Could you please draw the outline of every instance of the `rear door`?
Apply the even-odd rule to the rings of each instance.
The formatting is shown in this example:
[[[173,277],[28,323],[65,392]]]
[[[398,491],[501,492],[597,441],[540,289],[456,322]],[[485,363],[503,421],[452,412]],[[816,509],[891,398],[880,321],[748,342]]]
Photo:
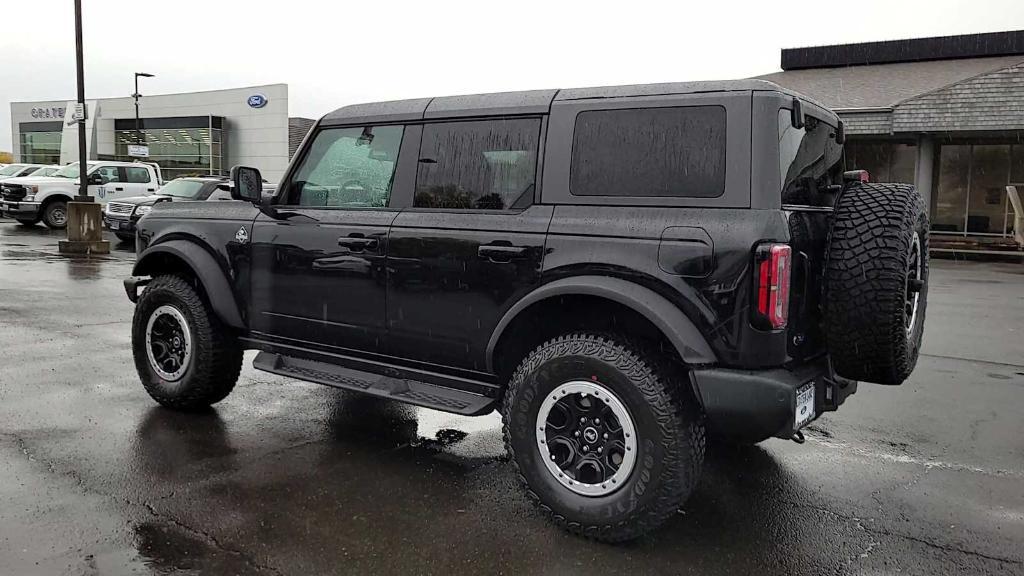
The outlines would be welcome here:
[[[553,208],[534,204],[543,120],[539,116],[428,123],[424,125],[418,157],[414,195],[405,199],[407,207],[392,224],[388,258],[388,321],[391,354],[406,360],[456,367],[479,372],[486,371],[486,344],[499,320],[515,301],[538,285],[546,236]]]
[[[380,353],[386,340],[385,288],[385,261],[388,244],[388,230],[399,211],[392,206],[392,195],[399,187],[410,185],[395,178],[402,142],[417,143],[418,129],[400,125],[366,126],[320,129],[276,199],[276,217],[261,213],[254,223],[252,233],[251,321],[254,332],[304,345],[333,347],[344,353]]]
[[[123,197],[140,196],[144,196],[152,194],[156,192],[158,187],[155,177],[151,169],[145,166],[129,166],[123,168],[124,176],[121,187],[124,192]]]

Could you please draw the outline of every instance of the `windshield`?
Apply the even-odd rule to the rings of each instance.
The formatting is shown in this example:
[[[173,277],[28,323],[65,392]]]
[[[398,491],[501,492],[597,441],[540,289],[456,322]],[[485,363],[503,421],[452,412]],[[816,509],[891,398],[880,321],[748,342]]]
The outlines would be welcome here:
[[[73,179],[79,177],[79,163],[76,162],[68,165],[56,171],[52,176],[57,177],[71,178]],[[86,165],[90,168],[94,166],[94,163],[89,163]]]
[[[170,196],[178,198],[195,199],[203,187],[205,183],[200,181],[181,179],[177,179],[168,183],[158,191],[158,194]]]
[[[22,170],[26,166],[23,164],[13,164],[9,165],[2,169],[0,169],[0,176],[8,176],[16,174]]]
[[[841,184],[843,165],[842,161],[843,146],[835,141],[836,129],[824,121],[809,115],[805,116],[805,127],[793,128],[790,109],[780,109],[778,114],[780,174],[782,178],[782,204],[815,204],[815,194],[826,191],[830,184]]]

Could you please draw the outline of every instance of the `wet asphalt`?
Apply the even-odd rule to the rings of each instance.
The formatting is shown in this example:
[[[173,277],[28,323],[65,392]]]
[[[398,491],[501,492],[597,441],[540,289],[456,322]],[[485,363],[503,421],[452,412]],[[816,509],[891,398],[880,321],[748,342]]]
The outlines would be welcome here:
[[[751,574],[1024,574],[1024,265],[933,260],[924,353],[911,380],[898,388],[864,384],[838,413],[827,414],[810,428],[805,445],[775,439],[745,450],[711,447],[701,484],[675,517],[656,534],[625,546],[608,546],[573,537],[546,523],[522,494],[503,450],[498,416],[467,418],[367,398],[253,371],[250,352],[237,389],[207,413],[181,414],[160,408],[142,391],[131,360],[129,326],[133,308],[120,287],[134,259],[130,246],[116,243],[110,257],[71,260],[55,254],[59,234],[0,220],[0,574]]]

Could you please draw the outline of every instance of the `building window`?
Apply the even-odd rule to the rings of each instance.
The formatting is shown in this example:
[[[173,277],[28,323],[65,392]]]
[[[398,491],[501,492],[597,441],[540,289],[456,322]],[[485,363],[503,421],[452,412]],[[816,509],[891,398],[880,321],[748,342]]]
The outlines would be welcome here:
[[[33,122],[21,123],[19,127],[20,161],[25,163],[42,164],[59,164],[63,125],[61,121],[55,122]]]
[[[184,176],[225,175],[222,129],[214,127],[216,116],[189,117],[150,118],[141,120],[141,139],[135,128],[134,120],[126,119],[115,120],[115,159],[129,161],[136,159],[128,154],[128,145],[144,144],[149,147],[149,157],[144,160],[155,162],[160,166],[162,176],[165,181]]]
[[[894,142],[875,142],[854,140],[847,143],[845,147],[847,170],[861,169],[869,172],[872,181],[889,183],[914,183],[915,179],[917,152],[918,148],[914,145],[908,143]]]
[[[1013,212],[1006,193],[1006,185],[1024,183],[1024,145],[997,143],[955,143],[940,145],[937,191],[933,209],[932,228],[938,232],[1005,236],[1013,233]]]

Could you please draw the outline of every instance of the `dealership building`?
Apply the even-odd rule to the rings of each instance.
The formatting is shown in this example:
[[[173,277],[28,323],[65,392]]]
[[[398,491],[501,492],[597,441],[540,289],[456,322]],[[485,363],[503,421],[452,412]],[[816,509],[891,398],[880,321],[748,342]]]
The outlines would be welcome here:
[[[1011,184],[1024,193],[1024,31],[789,49],[782,51],[780,72],[759,77],[805,94],[838,112],[847,133],[847,167],[866,169],[876,181],[915,183],[928,202],[934,238],[942,243],[976,248],[1019,248],[1013,240],[1014,210],[1005,188]]]
[[[187,93],[142,96],[139,100],[139,124],[135,119],[135,100],[129,97],[87,100],[86,140],[88,158],[96,160],[133,160],[140,151],[135,146],[146,145],[147,160],[159,164],[165,180],[187,175],[226,174],[232,165],[241,164],[259,167],[267,180],[276,182],[283,174],[294,150],[314,122],[308,118],[288,118],[288,87],[285,83],[260,86]],[[16,102],[11,104],[13,152],[16,161],[47,164],[64,164],[78,160],[78,124],[70,121],[75,101]]]

